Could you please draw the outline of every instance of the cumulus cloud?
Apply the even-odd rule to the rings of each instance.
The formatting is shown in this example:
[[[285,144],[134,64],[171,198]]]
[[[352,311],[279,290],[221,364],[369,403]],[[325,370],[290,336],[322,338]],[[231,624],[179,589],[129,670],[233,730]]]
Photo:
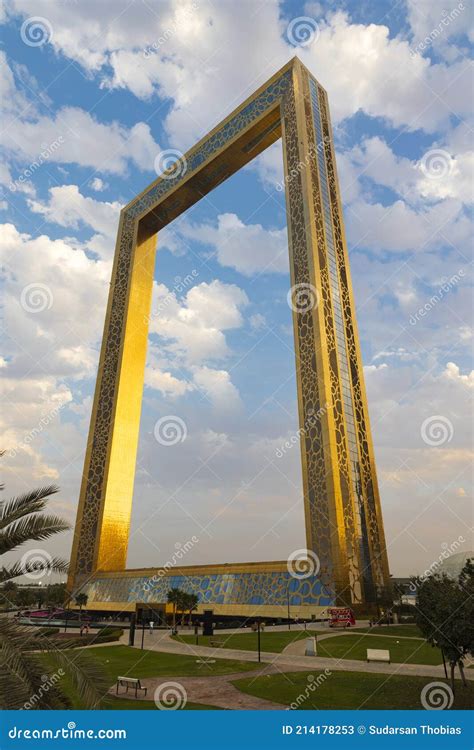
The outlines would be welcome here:
[[[11,12],[24,15],[44,14],[55,28],[52,43],[58,52],[77,62],[93,75],[101,75],[104,86],[128,89],[142,99],[155,95],[174,102],[165,122],[171,139],[189,145],[218,121],[296,52],[284,36],[289,19],[281,17],[277,0],[263,4],[251,14],[234,14],[231,4],[193,3],[164,2],[152,10],[145,5],[127,6],[125,2],[116,3],[116,18],[111,26],[106,4],[82,4],[72,10],[61,5],[53,6],[46,0],[13,0]],[[354,23],[346,13],[339,11],[318,19],[320,32],[317,42],[298,50],[302,60],[315,72],[330,93],[333,115],[336,122],[361,110],[370,116],[387,118],[393,125],[432,131],[449,120],[451,110],[467,114],[469,106],[465,96],[467,67],[464,61],[454,63],[452,85],[447,87],[447,65],[432,63],[418,54],[412,55],[409,41],[399,37],[392,38],[386,25]],[[357,76],[348,76],[346,71],[357,68]],[[74,34],[70,29],[74,17]]]
[[[196,224],[181,222],[174,231],[176,235],[202,243],[211,247],[220,265],[233,268],[247,276],[253,276],[256,272],[267,273],[284,273],[289,271],[287,229],[268,229],[259,224],[245,224],[235,213],[225,213],[217,216],[217,224]],[[179,241],[174,243],[179,247]]]
[[[155,284],[150,329],[151,334],[157,334],[167,342],[167,349],[184,360],[187,364],[197,364],[205,360],[220,360],[226,358],[230,353],[225,336],[225,331],[238,328],[243,324],[242,310],[248,303],[248,298],[245,292],[235,285],[227,284],[215,280],[210,283],[203,282],[192,287],[183,299],[178,299],[175,293],[162,284]]]

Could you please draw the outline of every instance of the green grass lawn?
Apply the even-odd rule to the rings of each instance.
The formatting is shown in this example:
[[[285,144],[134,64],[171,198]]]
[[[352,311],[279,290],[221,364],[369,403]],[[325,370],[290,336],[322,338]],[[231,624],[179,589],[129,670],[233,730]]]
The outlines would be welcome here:
[[[118,676],[128,676],[140,678],[166,676],[175,679],[181,676],[211,676],[244,672],[258,668],[259,664],[219,658],[213,663],[195,663],[199,657],[163,653],[152,651],[135,649],[131,647],[121,645],[119,646],[106,646],[95,649],[91,649],[88,653],[103,664],[106,673],[109,679],[110,686],[114,685]],[[121,698],[106,697],[103,703],[102,708],[115,708],[118,704],[108,705],[112,701],[119,701],[126,704],[125,709],[139,708],[150,708],[155,706],[153,701],[136,702]],[[73,686],[67,674],[61,680],[74,708],[81,708]],[[46,654],[40,657],[49,667],[55,663]],[[74,650],[66,652],[73,662],[78,651]],[[153,704],[148,706],[142,704]]]
[[[221,643],[223,648],[240,650],[257,651],[257,633],[251,631],[243,633],[231,634],[220,633],[211,637],[199,635],[198,646],[211,646],[210,641]],[[317,631],[287,630],[285,631],[265,631],[261,632],[261,650],[269,652],[278,653],[282,652],[284,648],[294,641],[306,638]],[[180,634],[174,638],[185,643],[195,644],[195,635]],[[326,632],[321,630],[319,633]]]
[[[441,650],[432,647],[421,640],[413,640],[401,637],[397,639],[391,637],[385,638],[353,632],[349,635],[336,636],[318,641],[317,648],[317,656],[345,659],[352,659],[366,661],[366,652],[368,648],[379,649],[389,649],[391,661],[395,663],[427,664],[432,665],[442,664]]]
[[[320,673],[316,670],[312,672],[298,672],[239,679],[232,683],[243,692],[281,704],[285,708],[298,701],[298,708],[302,710],[319,709],[423,709],[420,700],[421,689],[435,678],[408,676],[394,676],[353,672],[333,672],[311,690],[308,686],[314,685]],[[474,701],[474,687],[471,682],[467,688],[463,688],[460,681],[456,681],[456,697],[452,708],[469,709]],[[308,676],[314,676],[314,681],[308,682]]]
[[[407,624],[405,625],[377,626],[370,628],[351,628],[350,632],[363,632],[387,635],[394,635],[423,638],[421,632],[415,624]]]

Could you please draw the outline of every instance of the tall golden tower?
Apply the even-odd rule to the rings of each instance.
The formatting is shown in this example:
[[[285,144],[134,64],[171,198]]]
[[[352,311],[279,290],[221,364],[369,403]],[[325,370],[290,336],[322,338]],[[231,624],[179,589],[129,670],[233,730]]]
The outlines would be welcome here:
[[[318,577],[335,602],[347,604],[375,601],[377,589],[388,585],[388,565],[343,222],[327,93],[296,57],[197,144],[173,167],[122,210],[74,539],[68,587],[71,592],[110,570],[116,577],[125,570],[144,373],[157,232],[280,137],[283,143],[291,280],[290,298],[293,314],[307,548],[318,559]]]

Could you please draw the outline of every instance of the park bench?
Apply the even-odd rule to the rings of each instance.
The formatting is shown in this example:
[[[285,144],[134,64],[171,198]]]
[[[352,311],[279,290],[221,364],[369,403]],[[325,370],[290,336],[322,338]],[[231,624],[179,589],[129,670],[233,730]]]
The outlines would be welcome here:
[[[221,647],[223,646],[223,642],[219,640],[211,639],[210,642],[210,646],[213,647]]]
[[[389,650],[383,649],[367,649],[367,662],[374,661],[389,663],[390,665],[390,654]]]
[[[119,686],[127,688],[126,689],[127,694],[130,687],[135,689],[135,697],[137,697],[137,691],[139,690],[144,691],[145,697],[147,693],[147,688],[142,686],[139,678],[136,678],[120,676],[117,678],[116,695],[119,691]]]

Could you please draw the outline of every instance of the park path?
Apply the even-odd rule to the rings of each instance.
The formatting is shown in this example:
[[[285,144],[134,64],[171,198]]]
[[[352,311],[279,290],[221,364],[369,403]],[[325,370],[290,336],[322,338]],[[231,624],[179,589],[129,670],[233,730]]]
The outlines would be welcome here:
[[[282,705],[240,692],[231,682],[235,680],[256,677],[256,671],[252,671],[216,676],[180,677],[173,680],[167,677],[141,679],[141,685],[147,688],[147,695],[136,698],[119,693],[120,697],[126,697],[132,700],[156,700],[158,707],[161,703],[166,706],[165,697],[168,690],[172,697],[174,693],[180,701],[184,689],[187,702],[202,704],[228,710],[282,710]],[[258,672],[259,675],[279,671],[265,664],[265,668]],[[115,686],[109,692],[115,696]],[[172,698],[170,706],[174,705]]]
[[[276,667],[279,672],[285,672],[305,670],[310,671],[355,671],[379,674],[424,676],[429,677],[444,678],[444,670],[442,665],[426,665],[395,663],[390,664],[324,657],[308,657],[303,655],[283,653],[261,652],[261,659],[263,663]],[[172,639],[168,631],[156,631],[151,635],[146,631],[144,639],[144,649],[191,656],[198,658],[225,658],[234,660],[255,662],[258,654],[254,651],[209,647],[183,643]],[[471,674],[466,669],[466,677],[474,680],[474,669]],[[135,648],[140,648],[141,644],[140,638],[135,639]],[[121,642],[128,643],[128,636]],[[300,641],[304,645],[304,638]]]

